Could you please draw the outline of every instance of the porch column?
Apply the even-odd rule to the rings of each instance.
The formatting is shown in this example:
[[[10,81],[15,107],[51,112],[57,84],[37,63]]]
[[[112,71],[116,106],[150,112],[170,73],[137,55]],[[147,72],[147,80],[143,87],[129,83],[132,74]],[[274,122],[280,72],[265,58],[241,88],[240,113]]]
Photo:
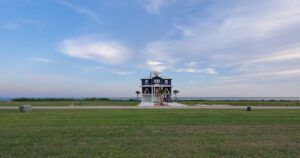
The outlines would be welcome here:
[[[154,93],[153,86],[151,86],[151,92],[152,90],[151,97],[151,102],[154,102]]]
[[[141,102],[143,102],[143,87],[142,85],[141,96]]]

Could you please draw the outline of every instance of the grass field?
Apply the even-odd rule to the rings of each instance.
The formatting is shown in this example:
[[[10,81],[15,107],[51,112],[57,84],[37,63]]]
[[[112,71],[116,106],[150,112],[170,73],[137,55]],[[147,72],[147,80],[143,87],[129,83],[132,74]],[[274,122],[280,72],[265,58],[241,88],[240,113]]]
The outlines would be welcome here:
[[[35,110],[30,113],[22,113],[12,110],[4,110],[0,111],[0,157],[106,157],[223,157],[300,157],[300,110],[256,110],[249,112],[242,110],[222,110],[178,109],[168,110],[156,109],[154,110],[43,110]]]
[[[25,104],[29,104],[33,106],[67,106],[71,105],[80,106],[136,106],[141,102],[137,101],[130,101],[124,100],[126,101],[106,100],[99,100],[97,101],[20,101],[4,102],[0,102],[0,106],[17,106]],[[193,100],[195,101],[179,101],[180,103],[192,106],[195,105],[199,104],[214,105],[229,105],[248,106],[300,106],[300,101],[245,101],[232,101],[228,100],[224,101],[207,100],[199,101]]]
[[[107,101],[20,101],[4,102],[0,102],[0,106],[17,106],[27,104],[34,106],[68,106],[72,105],[79,106],[136,106],[141,102],[137,101],[121,101],[109,100]]]
[[[236,106],[234,105],[241,106],[300,106],[300,101],[262,101],[256,100],[252,101],[242,100],[244,101],[236,100],[238,101],[232,100],[223,100],[225,101],[219,100],[221,101],[213,100],[198,100],[200,101],[194,100],[190,100],[192,101],[179,101],[180,103],[188,105],[197,105],[201,104],[210,105],[231,105]]]

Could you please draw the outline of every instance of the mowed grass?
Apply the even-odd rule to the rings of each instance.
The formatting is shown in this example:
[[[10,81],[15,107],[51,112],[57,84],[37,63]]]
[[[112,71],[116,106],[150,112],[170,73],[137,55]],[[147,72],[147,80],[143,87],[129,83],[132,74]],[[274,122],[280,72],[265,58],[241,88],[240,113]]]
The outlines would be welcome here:
[[[186,109],[151,109],[146,110],[35,110],[30,113],[22,113],[12,110],[0,111],[0,157],[89,157],[200,157],[293,157],[297,158],[300,157],[300,110],[256,110],[249,112],[242,110],[220,110]]]
[[[202,104],[207,105],[225,105],[242,106],[300,106],[300,101],[272,101],[274,100],[268,101],[263,101],[255,100],[251,101],[247,100],[240,101],[242,100],[219,100],[221,101],[215,100],[192,100],[190,101],[178,101],[181,103],[187,105],[198,105]]]
[[[4,102],[0,102],[0,106],[17,106],[27,104],[34,106],[68,106],[72,105],[77,106],[136,106],[141,102],[137,101],[130,101],[126,100],[122,101],[113,100],[109,100],[87,101],[82,101],[76,100],[78,101],[20,101]],[[189,101],[180,101],[178,102],[190,106],[202,104],[209,105],[224,105],[243,106],[300,106],[300,101],[246,101],[248,100],[241,101],[227,100],[223,101],[209,100],[193,100]]]
[[[136,106],[141,102],[137,101],[123,101],[107,100],[109,101],[103,100],[104,101],[100,100],[101,101],[20,101],[4,102],[0,102],[0,106],[17,106],[27,104],[34,106],[68,106],[72,105],[77,106]]]

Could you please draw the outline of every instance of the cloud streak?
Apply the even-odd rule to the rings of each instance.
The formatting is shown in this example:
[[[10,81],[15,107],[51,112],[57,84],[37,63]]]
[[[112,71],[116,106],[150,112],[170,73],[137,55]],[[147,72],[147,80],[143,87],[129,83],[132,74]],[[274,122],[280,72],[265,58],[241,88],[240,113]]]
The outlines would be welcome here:
[[[134,71],[130,71],[118,70],[111,70],[110,72],[113,74],[121,75],[124,76],[131,75],[135,73]]]
[[[273,80],[279,78],[284,78],[284,79],[296,77],[300,77],[300,69],[292,69],[290,70],[284,70],[268,72],[260,72],[253,74],[234,75],[232,76],[225,76],[217,78],[217,81],[224,82],[239,82],[247,80],[252,82],[255,81],[264,79]]]
[[[296,47],[296,48],[289,49],[274,53],[273,53],[270,55],[266,56],[256,59],[252,60],[246,63],[249,64],[263,63],[272,62],[279,62],[283,61],[298,60],[300,59],[300,47]]]
[[[0,28],[5,29],[14,30],[19,28],[21,26],[19,24],[11,23],[9,24],[0,24]]]
[[[44,63],[51,63],[55,61],[52,60],[47,58],[41,57],[33,57],[35,58],[30,58],[30,60]]]
[[[217,74],[217,71],[213,68],[200,69],[194,68],[188,67],[190,68],[180,68],[175,71],[181,73],[183,72],[188,73],[203,73],[212,75]]]
[[[198,10],[192,14],[186,13],[187,17],[183,18],[185,20],[177,20],[173,27],[177,31],[176,38],[172,37],[168,39],[159,40],[148,43],[145,52],[149,59],[161,61],[169,66],[169,68],[175,68],[181,72],[188,72],[193,73],[202,71],[203,67],[210,68],[212,64],[215,69],[223,69],[219,74],[223,75],[235,73],[250,73],[247,69],[252,69],[251,73],[255,73],[262,68],[269,72],[280,68],[280,64],[273,64],[276,62],[286,63],[285,68],[294,69],[300,66],[296,62],[290,63],[288,61],[295,61],[299,60],[299,47],[294,48],[294,45],[299,45],[300,38],[296,35],[300,33],[300,9],[300,2],[296,0],[286,1],[274,0],[276,1],[265,0],[267,1],[249,1],[242,4],[232,0],[229,4],[217,3],[211,3],[214,5],[208,5],[204,10]],[[198,63],[191,63],[181,64],[187,61],[196,61],[201,61],[205,60],[207,62],[201,64],[202,69],[191,67]],[[209,71],[211,74],[215,71]]]
[[[93,11],[89,9],[73,3],[69,2],[65,0],[58,0],[58,4],[59,3],[71,9],[80,14],[84,15],[93,20],[97,22],[101,23],[103,22],[96,12]]]
[[[166,7],[177,1],[175,0],[146,0],[144,4],[145,9],[150,13],[153,14],[158,14],[161,10],[161,9]]]

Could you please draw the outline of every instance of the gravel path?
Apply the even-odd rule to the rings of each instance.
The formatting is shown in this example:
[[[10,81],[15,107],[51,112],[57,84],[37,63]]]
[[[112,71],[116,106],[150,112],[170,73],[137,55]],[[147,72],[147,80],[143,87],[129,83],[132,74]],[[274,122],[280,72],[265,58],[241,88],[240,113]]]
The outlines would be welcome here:
[[[150,102],[142,102],[137,106],[142,107],[155,107],[154,103]],[[168,106],[175,107],[183,107],[187,106],[179,103],[174,102],[172,103],[164,103],[167,104]]]

